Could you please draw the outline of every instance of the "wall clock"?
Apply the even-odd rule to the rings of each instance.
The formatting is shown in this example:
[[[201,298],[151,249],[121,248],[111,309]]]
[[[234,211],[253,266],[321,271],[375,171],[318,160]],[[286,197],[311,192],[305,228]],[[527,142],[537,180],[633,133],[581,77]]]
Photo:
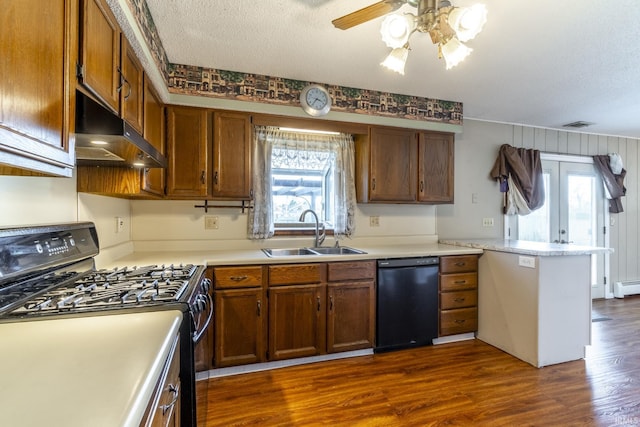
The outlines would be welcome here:
[[[325,87],[316,84],[312,84],[305,87],[301,92],[300,97],[301,108],[308,114],[315,117],[326,115],[330,111],[331,105],[331,98],[329,93]]]

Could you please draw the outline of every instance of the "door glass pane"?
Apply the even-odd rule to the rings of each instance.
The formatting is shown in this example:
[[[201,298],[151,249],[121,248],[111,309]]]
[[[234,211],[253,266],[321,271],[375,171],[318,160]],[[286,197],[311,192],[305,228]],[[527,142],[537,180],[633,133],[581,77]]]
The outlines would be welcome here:
[[[518,216],[518,239],[522,240],[542,242],[550,242],[550,206],[550,197],[545,197],[544,205],[540,208],[525,216]],[[544,175],[544,181],[545,195],[549,195],[549,190],[550,174],[545,172]]]
[[[580,245],[593,246],[597,246],[596,233],[597,221],[595,197],[596,190],[595,185],[595,178],[591,176],[577,175],[569,175],[568,178],[568,242]]]

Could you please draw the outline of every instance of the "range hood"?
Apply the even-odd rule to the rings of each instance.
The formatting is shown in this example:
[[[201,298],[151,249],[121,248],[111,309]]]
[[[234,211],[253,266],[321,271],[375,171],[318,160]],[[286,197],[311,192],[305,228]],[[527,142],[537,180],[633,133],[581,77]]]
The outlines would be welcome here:
[[[80,91],[76,91],[76,164],[81,165],[157,168],[167,168],[167,158],[140,135],[131,125],[91,98]]]

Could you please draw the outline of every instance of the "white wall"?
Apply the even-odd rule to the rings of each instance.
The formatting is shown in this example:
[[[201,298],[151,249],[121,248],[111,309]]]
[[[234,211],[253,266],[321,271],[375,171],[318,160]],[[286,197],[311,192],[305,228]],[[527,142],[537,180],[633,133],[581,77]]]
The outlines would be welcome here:
[[[67,222],[77,220],[77,203],[75,179],[67,178],[21,177],[8,176],[0,176],[0,227]]]
[[[100,243],[101,252],[100,258],[112,259],[124,255],[133,249],[130,243],[130,204],[128,200],[82,194],[76,193],[76,178],[71,178],[0,176],[0,227],[87,221],[95,222]],[[123,232],[115,233],[115,216],[123,217],[125,224]]]
[[[242,214],[239,209],[210,209],[206,215],[203,209],[193,208],[197,204],[202,204],[202,201],[140,201],[131,201],[132,211],[132,237],[138,250],[161,250],[171,248],[187,249],[196,248],[204,248],[212,250],[230,248],[243,248],[277,246],[296,240],[301,240],[309,245],[311,237],[296,239],[273,238],[266,241],[251,241],[247,239],[247,214]],[[394,237],[416,238],[423,237],[435,238],[435,206],[367,205],[358,205],[356,216],[356,230],[353,241],[360,239],[372,239]],[[218,230],[204,230],[204,216],[217,216],[219,225]],[[380,227],[370,227],[369,216],[379,216]],[[341,244],[349,245],[354,243],[346,239]],[[332,239],[328,237],[327,242],[332,243]]]
[[[639,140],[628,138],[552,130],[515,125],[491,123],[465,119],[463,134],[456,135],[455,205],[442,205],[437,207],[437,235],[442,238],[503,238],[502,196],[497,184],[488,177],[501,145],[506,143],[518,147],[533,148],[546,152],[588,156],[616,152],[621,155],[627,172],[625,183],[627,194],[622,199],[624,213],[611,214],[613,224],[609,227],[610,245],[615,251],[611,256],[611,282],[640,279],[638,256],[640,249],[640,201],[638,187],[640,161]],[[482,227],[482,218],[494,218],[494,227]],[[478,204],[472,203],[472,193],[477,193]]]

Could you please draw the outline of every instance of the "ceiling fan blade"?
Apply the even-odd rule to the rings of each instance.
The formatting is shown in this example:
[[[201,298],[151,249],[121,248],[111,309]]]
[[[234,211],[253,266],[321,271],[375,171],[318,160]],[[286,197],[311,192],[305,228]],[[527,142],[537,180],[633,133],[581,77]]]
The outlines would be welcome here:
[[[378,2],[341,17],[334,20],[332,22],[335,27],[339,29],[345,30],[368,21],[382,16],[396,10],[406,2],[406,0],[382,0]]]

